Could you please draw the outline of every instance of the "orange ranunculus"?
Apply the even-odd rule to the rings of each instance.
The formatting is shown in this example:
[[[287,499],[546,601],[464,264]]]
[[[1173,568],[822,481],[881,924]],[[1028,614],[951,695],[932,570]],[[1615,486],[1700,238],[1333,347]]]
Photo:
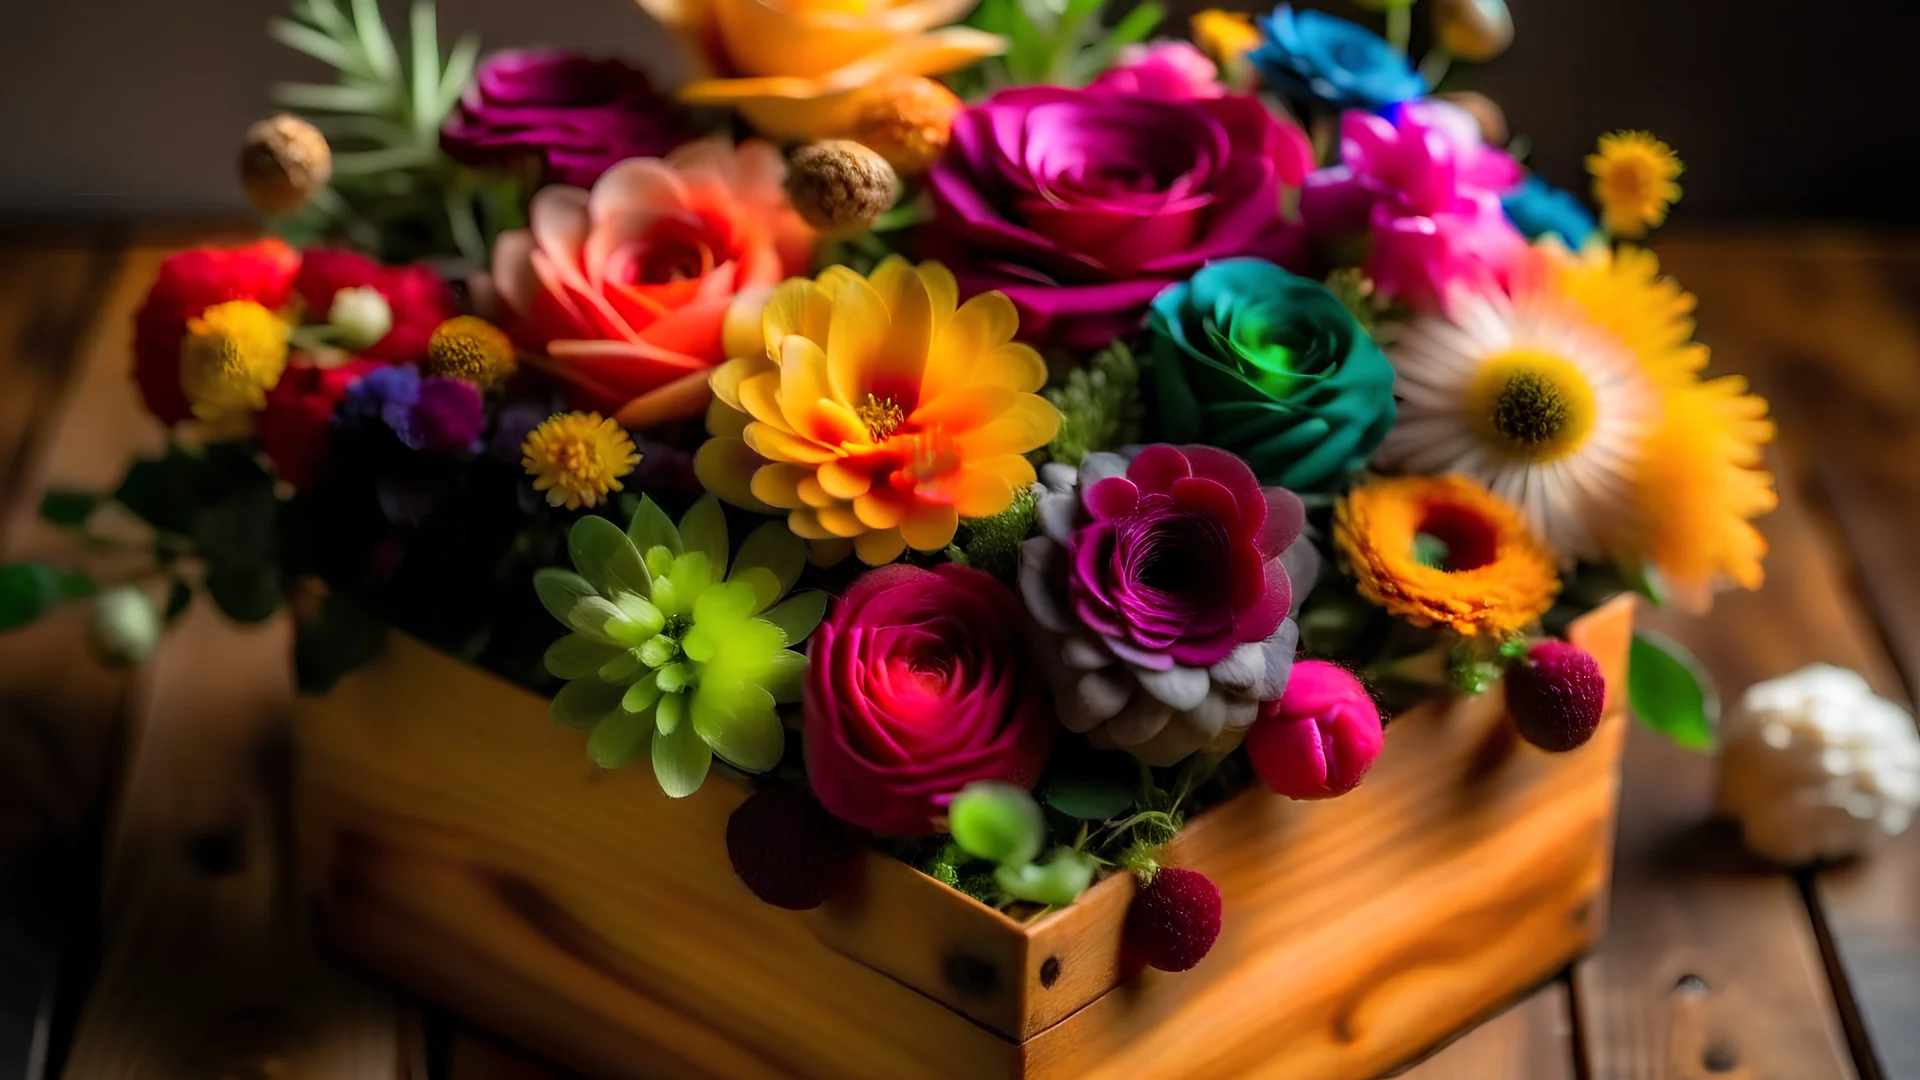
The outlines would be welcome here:
[[[779,139],[803,140],[844,135],[855,122],[853,92],[890,75],[941,75],[1006,49],[1001,37],[952,24],[965,17],[979,0],[637,0],[648,13],[681,33],[702,68],[701,78],[681,88],[680,99],[691,104],[736,107],[760,132]]]
[[[684,145],[662,158],[632,159],[613,166],[590,191],[555,184],[536,193],[529,210],[530,227],[502,234],[494,252],[492,283],[515,318],[512,329],[521,344],[546,356],[534,363],[566,384],[573,406],[610,414],[633,429],[700,415],[709,397],[706,372],[726,358],[722,333],[731,309],[754,321],[768,291],[788,276],[806,270],[814,235],[795,213],[783,192],[784,162],[773,146],[753,140],[734,147],[721,138]]]

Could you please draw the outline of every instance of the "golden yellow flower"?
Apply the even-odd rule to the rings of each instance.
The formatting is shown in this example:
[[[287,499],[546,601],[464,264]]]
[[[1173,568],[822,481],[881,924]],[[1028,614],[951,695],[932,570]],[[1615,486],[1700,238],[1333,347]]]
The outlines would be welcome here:
[[[534,477],[534,490],[546,492],[548,504],[570,510],[596,506],[612,491],[622,490],[621,478],[633,472],[641,457],[629,435],[613,419],[604,419],[597,413],[570,412],[556,415],[541,423],[528,435],[522,447],[524,469]]]
[[[1593,323],[1605,329],[1635,354],[1649,376],[1665,385],[1688,380],[1708,363],[1708,349],[1694,340],[1696,299],[1673,279],[1661,275],[1657,257],[1649,250],[1624,245],[1616,249],[1597,243],[1574,255],[1550,243],[1545,248],[1555,269],[1559,290],[1575,302]]]
[[[1775,435],[1766,400],[1746,392],[1746,381],[1735,375],[1701,382],[1690,381],[1669,390],[1664,397],[1662,421],[1647,443],[1636,492],[1644,557],[1656,569],[1665,592],[1686,611],[1704,612],[1716,588],[1728,581],[1750,590],[1762,584],[1766,541],[1749,521],[1778,505],[1771,474],[1763,468],[1762,448]]]
[[[1379,480],[1359,486],[1336,506],[1333,539],[1352,570],[1361,596],[1417,626],[1445,625],[1464,635],[1510,635],[1524,630],[1548,611],[1559,588],[1552,553],[1535,537],[1516,508],[1464,476],[1408,477]]]
[[[505,333],[484,319],[468,315],[461,315],[447,320],[438,326],[429,339],[427,355],[421,365],[424,374],[465,380],[484,391],[497,389],[513,375],[517,367],[513,344]]]
[[[1622,131],[1601,136],[1597,153],[1587,156],[1586,165],[1594,179],[1593,194],[1601,208],[1604,227],[1616,237],[1639,237],[1665,221],[1669,207],[1682,196],[1678,181],[1685,167],[1671,148],[1647,132]]]
[[[188,321],[181,349],[181,385],[197,419],[219,428],[244,430],[245,422],[265,405],[266,392],[276,386],[286,367],[291,329],[283,318],[253,300],[234,300],[213,305]]]
[[[1047,379],[1046,365],[1032,348],[1013,342],[1018,314],[1004,294],[989,291],[958,305],[955,277],[936,262],[915,267],[894,255],[864,278],[844,266],[831,266],[815,280],[794,279],[779,287],[762,316],[762,348],[754,355],[738,356],[714,371],[710,439],[695,457],[696,474],[707,488],[736,505],[767,512],[786,510],[792,531],[816,544],[816,556],[827,562],[850,546],[870,566],[890,562],[908,548],[933,552],[951,543],[960,517],[988,517],[1010,507],[1016,491],[1035,482],[1035,469],[1023,455],[1051,441],[1061,417],[1037,392]]]
[[[960,69],[1007,48],[1004,38],[955,24],[966,17],[979,0],[637,0],[648,13],[680,34],[706,75],[682,88],[679,98],[691,104],[736,108],[756,129],[775,138],[797,141],[845,135],[853,125],[855,92],[890,75],[940,75]]]
[[[1195,45],[1215,63],[1225,84],[1234,89],[1243,90],[1253,84],[1253,69],[1245,55],[1261,44],[1261,32],[1254,26],[1251,13],[1207,9],[1194,14],[1190,20],[1191,35]]]

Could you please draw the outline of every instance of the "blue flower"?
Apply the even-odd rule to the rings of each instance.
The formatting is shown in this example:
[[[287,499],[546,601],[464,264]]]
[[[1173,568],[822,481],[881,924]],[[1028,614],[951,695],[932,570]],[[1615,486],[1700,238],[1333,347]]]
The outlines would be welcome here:
[[[1381,37],[1356,24],[1316,11],[1295,12],[1285,3],[1261,20],[1264,42],[1248,55],[1270,88],[1291,99],[1305,99],[1337,108],[1355,108],[1374,111],[1426,94],[1428,88],[1423,77],[1413,68],[1406,57]]]
[[[1515,227],[1531,240],[1549,234],[1556,236],[1576,250],[1583,246],[1596,230],[1595,219],[1574,196],[1565,191],[1554,188],[1536,174],[1529,174],[1519,188],[1502,200],[1502,209]]]

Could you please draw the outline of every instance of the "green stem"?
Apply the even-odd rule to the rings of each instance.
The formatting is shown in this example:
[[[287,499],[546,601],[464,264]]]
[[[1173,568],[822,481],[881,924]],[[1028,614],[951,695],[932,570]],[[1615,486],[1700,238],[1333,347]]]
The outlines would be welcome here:
[[[1394,3],[1388,9],[1386,19],[1386,37],[1389,43],[1403,55],[1408,54],[1412,28],[1412,3]]]
[[[1444,48],[1435,45],[1420,62],[1419,72],[1430,89],[1437,89],[1449,70],[1453,59],[1452,55]]]

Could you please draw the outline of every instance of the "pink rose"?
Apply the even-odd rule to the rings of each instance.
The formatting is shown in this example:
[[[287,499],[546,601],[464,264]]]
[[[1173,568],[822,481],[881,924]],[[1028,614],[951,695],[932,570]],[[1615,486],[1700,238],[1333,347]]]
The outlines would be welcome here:
[[[1030,788],[1042,773],[1056,728],[1040,674],[1026,651],[1022,609],[1016,596],[996,578],[977,570],[946,563],[930,570],[904,565],[885,566],[860,577],[811,639],[804,709],[805,764],[817,798],[836,816],[874,832],[903,836],[930,835],[952,795],[969,782],[994,779]]]
[[[1312,173],[1302,190],[1301,213],[1310,235],[1323,242],[1370,231],[1372,247],[1364,267],[1382,294],[1423,312],[1438,309],[1455,286],[1480,290],[1499,285],[1527,243],[1501,210],[1500,197],[1519,185],[1524,173],[1511,156],[1482,142],[1476,121],[1462,109],[1445,102],[1424,99],[1397,107],[1387,117],[1348,111],[1341,120],[1341,163]]]
[[[1276,793],[1302,800],[1335,797],[1359,785],[1383,746],[1384,733],[1378,708],[1358,678],[1339,666],[1322,661],[1296,662],[1283,695],[1263,705],[1245,745],[1256,774]]]
[[[1203,53],[1189,42],[1172,40],[1124,47],[1119,54],[1116,65],[1093,80],[1088,89],[1148,96],[1172,100],[1212,99],[1224,96],[1226,91],[1218,79],[1215,64]]]

